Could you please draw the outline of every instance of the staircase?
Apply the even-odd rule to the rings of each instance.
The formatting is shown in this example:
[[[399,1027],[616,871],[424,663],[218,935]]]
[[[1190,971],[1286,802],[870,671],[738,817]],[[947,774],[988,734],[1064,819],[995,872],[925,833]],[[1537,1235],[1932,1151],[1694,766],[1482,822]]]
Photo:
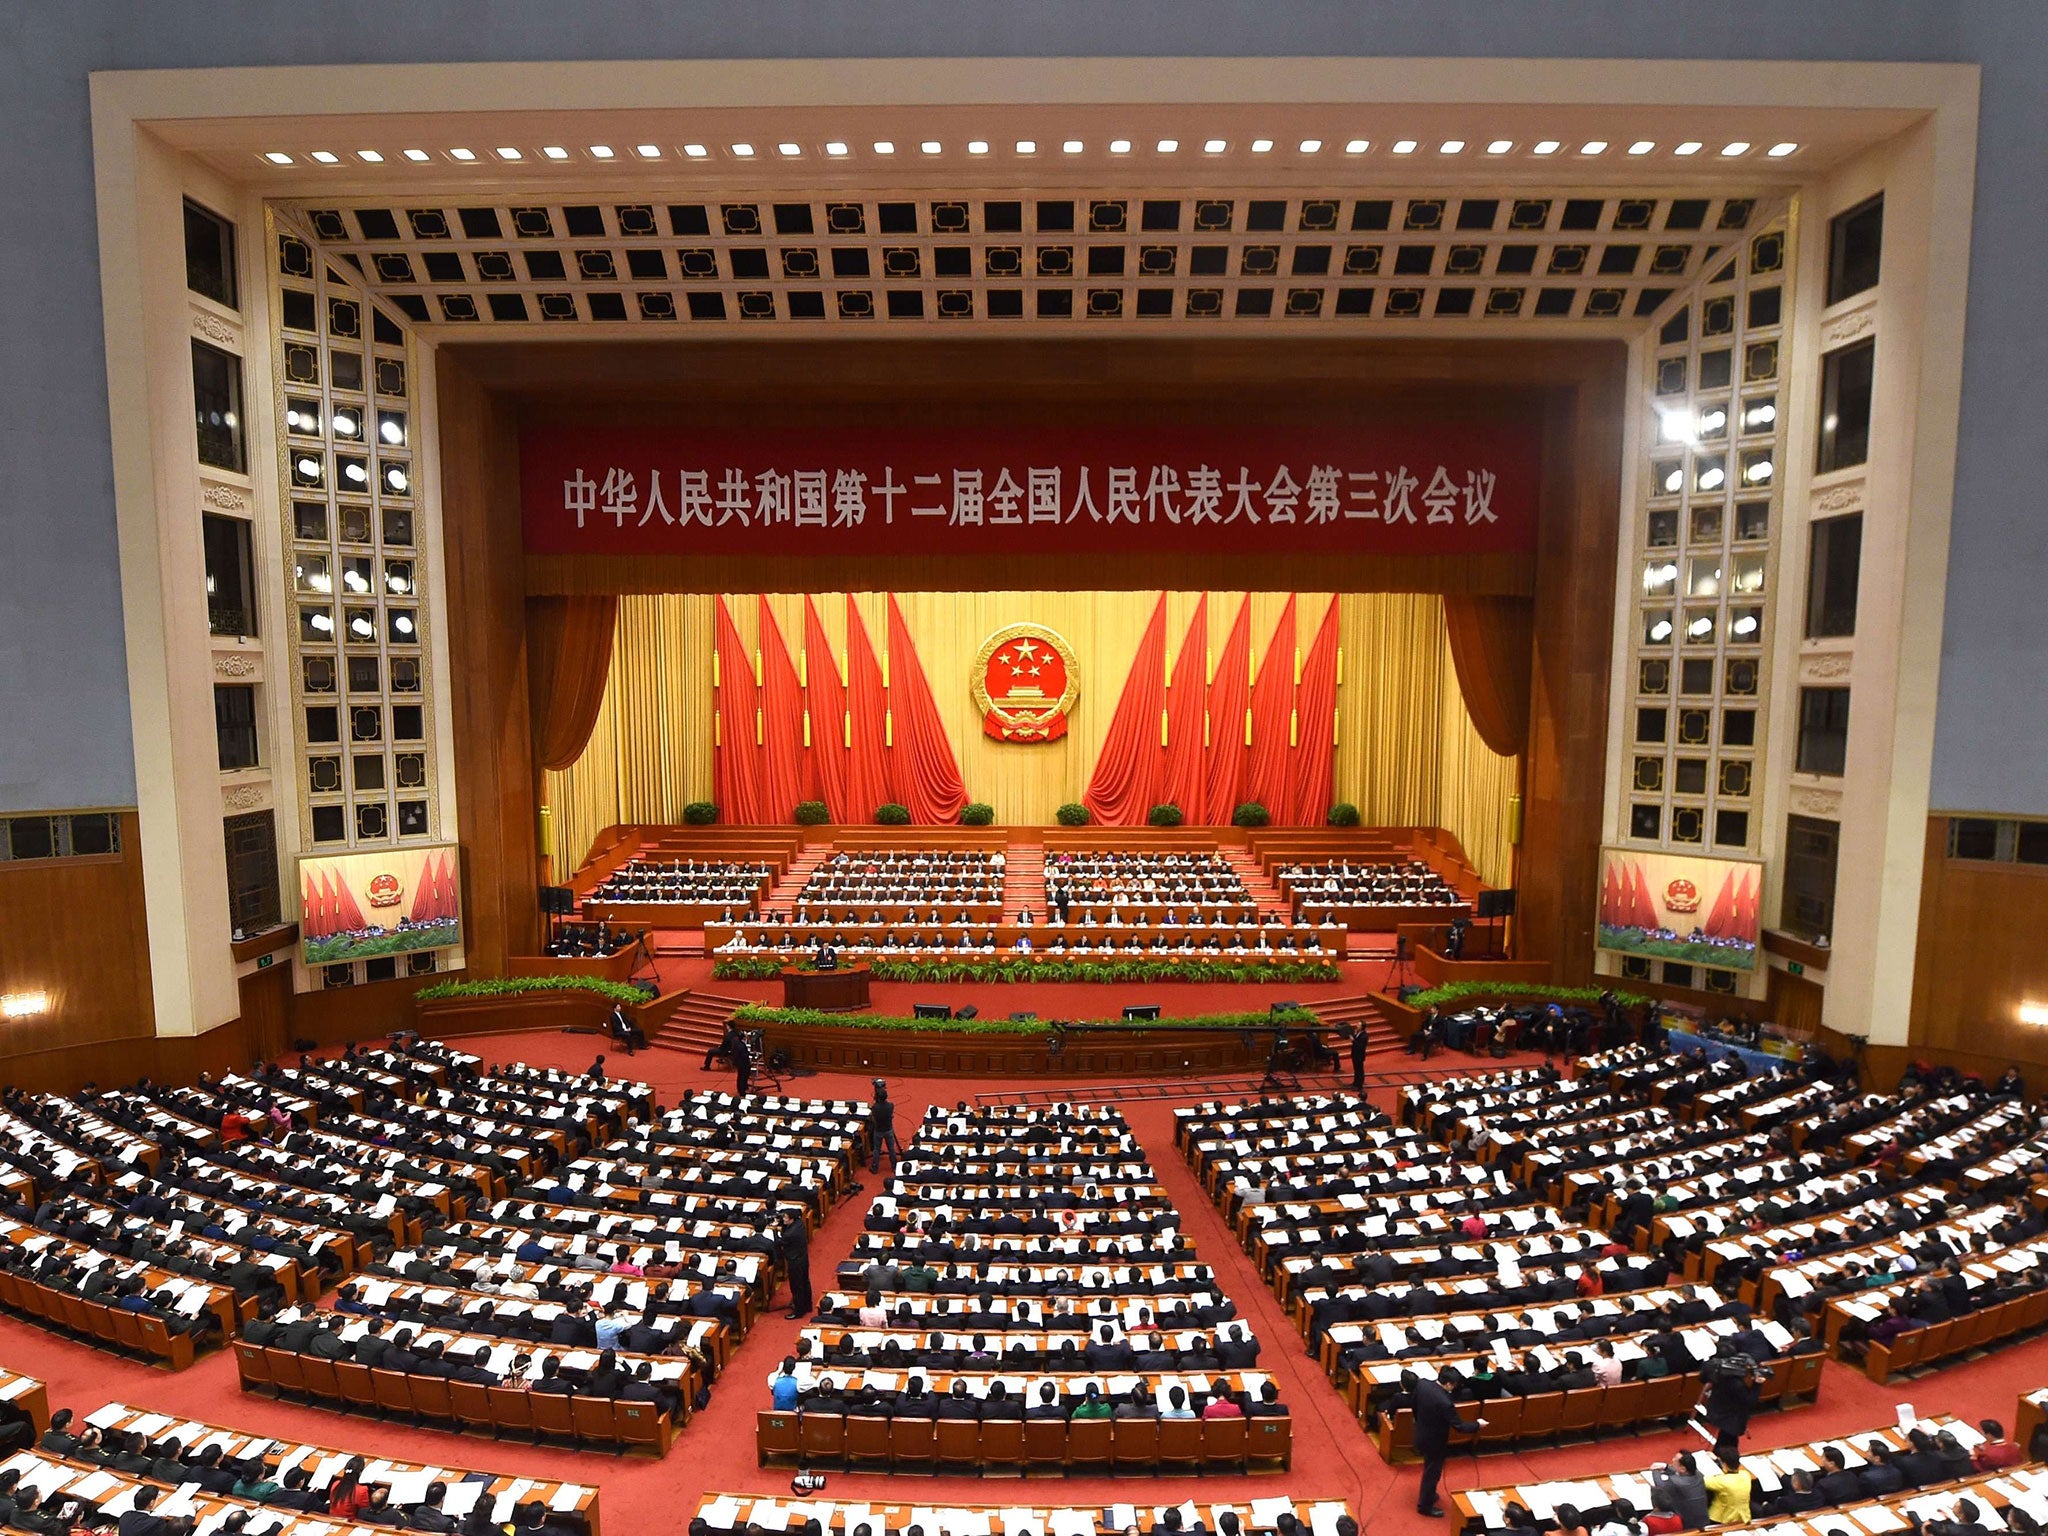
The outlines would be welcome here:
[[[793,907],[798,896],[816,869],[830,858],[834,851],[828,844],[804,847],[792,859],[779,879],[759,901],[759,910],[764,913],[770,911],[787,911]]]
[[[1012,920],[1018,912],[1027,908],[1033,912],[1035,920],[1043,922],[1046,908],[1043,868],[1045,851],[1042,841],[1035,837],[1026,842],[1021,835],[1013,835],[1013,839],[1004,851],[1005,861],[1003,896],[1003,913],[1005,920]]]
[[[1356,994],[1333,998],[1315,1000],[1307,1004],[1325,1025],[1351,1028],[1362,1022],[1367,1028],[1369,1071],[1383,1069],[1387,1064],[1384,1057],[1400,1054],[1407,1037],[1385,1022],[1371,994]],[[1348,1055],[1345,1060],[1345,1072],[1349,1070]]]
[[[649,1043],[651,1050],[696,1057],[700,1061],[705,1053],[722,1040],[726,1022],[734,1011],[746,1003],[744,999],[692,990],[679,1001],[669,1016],[658,1028]]]
[[[1243,884],[1249,896],[1257,905],[1260,919],[1270,912],[1275,912],[1292,919],[1292,905],[1277,885],[1263,870],[1257,857],[1245,848],[1227,847],[1220,850]]]

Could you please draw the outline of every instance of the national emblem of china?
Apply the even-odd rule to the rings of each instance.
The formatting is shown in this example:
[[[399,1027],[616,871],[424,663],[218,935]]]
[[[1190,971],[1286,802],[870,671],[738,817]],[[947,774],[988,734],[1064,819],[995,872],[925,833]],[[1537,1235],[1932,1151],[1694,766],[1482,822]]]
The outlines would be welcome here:
[[[1052,741],[1067,734],[1067,715],[1079,695],[1079,671],[1072,648],[1055,632],[1034,622],[1006,626],[989,637],[980,648],[971,677],[971,693],[982,715],[984,734],[1002,741],[1022,743]]]

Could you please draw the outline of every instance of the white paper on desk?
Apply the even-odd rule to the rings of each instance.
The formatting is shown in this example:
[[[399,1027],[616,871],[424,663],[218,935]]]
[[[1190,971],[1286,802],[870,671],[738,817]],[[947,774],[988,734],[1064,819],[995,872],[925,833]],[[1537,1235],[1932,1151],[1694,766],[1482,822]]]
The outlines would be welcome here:
[[[1270,1529],[1276,1526],[1280,1515],[1294,1513],[1293,1500],[1283,1497],[1256,1499],[1251,1502],[1251,1518],[1253,1527],[1261,1529]]]
[[[864,1526],[872,1536],[882,1536],[875,1529],[870,1505],[864,1504],[847,1504],[842,1507],[842,1528],[845,1536],[859,1536]],[[722,1500],[719,1502],[732,1502],[735,1515],[737,1510],[737,1502]]]
[[[1137,1523],[1137,1514],[1135,1506],[1131,1504],[1114,1504],[1108,1507],[1108,1517],[1111,1528],[1117,1531],[1128,1531],[1135,1530]]]
[[[444,1512],[459,1519],[467,1515],[479,1503],[488,1486],[488,1482],[471,1480],[454,1483],[446,1488],[441,1505]]]
[[[1044,1523],[1032,1508],[1005,1508],[998,1513],[1002,1524],[1003,1536],[1046,1536]]]
[[[521,1478],[516,1480],[496,1496],[493,1505],[493,1520],[501,1524],[508,1520],[512,1512],[534,1485],[530,1479]]]
[[[104,1495],[122,1484],[119,1478],[103,1469],[88,1474],[67,1489],[68,1495],[84,1500],[96,1502]]]
[[[1898,1403],[1895,1409],[1897,1425],[1901,1433],[1909,1432],[1917,1422],[1917,1416],[1911,1403]]]
[[[1098,1526],[1093,1512],[1089,1509],[1055,1508],[1050,1510],[1047,1524],[1048,1536],[1096,1536]]]
[[[558,1512],[569,1512],[574,1511],[589,1491],[586,1487],[568,1483],[559,1486],[549,1502],[549,1508]]]
[[[423,1501],[432,1480],[431,1474],[424,1470],[414,1471],[390,1472],[384,1479],[391,1489],[390,1501],[392,1505],[402,1507],[410,1506]]]
[[[126,1406],[118,1403],[108,1403],[85,1418],[85,1424],[104,1430],[121,1421],[129,1411]]]
[[[140,1435],[147,1439],[153,1439],[174,1421],[171,1416],[162,1414],[148,1414],[136,1419],[128,1428],[132,1432]],[[94,1422],[89,1418],[88,1423]]]
[[[771,1499],[756,1500],[749,1515],[750,1523],[757,1524],[764,1530],[785,1531],[788,1527],[788,1512],[782,1505]]]
[[[739,1505],[737,1498],[727,1495],[721,1495],[704,1506],[699,1515],[711,1529],[730,1530],[738,1523]],[[854,1536],[851,1524],[851,1513],[849,1509],[849,1526],[847,1536]]]
[[[1873,1536],[1885,1536],[1885,1533],[1907,1529],[1910,1523],[1884,1504],[1870,1504],[1854,1508],[1849,1513],[1854,1520]]]
[[[1336,1536],[1338,1519],[1348,1511],[1342,1502],[1321,1502],[1311,1507],[1310,1526],[1313,1536]]]

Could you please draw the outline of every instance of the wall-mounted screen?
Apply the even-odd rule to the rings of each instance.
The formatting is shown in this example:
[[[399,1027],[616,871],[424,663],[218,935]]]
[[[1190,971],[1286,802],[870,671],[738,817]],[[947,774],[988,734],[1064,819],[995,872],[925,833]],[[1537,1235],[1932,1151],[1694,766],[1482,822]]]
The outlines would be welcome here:
[[[1750,970],[1755,966],[1760,923],[1758,913],[1763,867],[1756,862],[1606,848],[1603,852],[1596,942],[1600,948],[1619,953],[1720,969]]]
[[[305,965],[314,966],[453,947],[461,942],[460,905],[456,847],[447,845],[301,857],[298,868],[301,886],[301,954]]]

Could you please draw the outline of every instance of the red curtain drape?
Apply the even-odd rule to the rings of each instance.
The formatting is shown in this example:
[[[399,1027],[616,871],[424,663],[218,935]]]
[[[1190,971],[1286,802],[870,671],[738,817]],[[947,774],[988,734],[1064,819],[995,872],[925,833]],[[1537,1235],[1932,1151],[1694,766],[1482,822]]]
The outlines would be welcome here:
[[[600,708],[609,675],[618,604],[614,595],[529,597],[526,604],[528,684],[536,768],[543,770],[567,769],[582,755]]]
[[[813,599],[807,594],[804,601],[805,704],[809,725],[811,761],[818,797],[825,802],[834,822],[865,818],[873,808],[851,813],[847,795],[846,689]]]
[[[1164,662],[1166,599],[1162,593],[1138,646],[1083,801],[1097,823],[1114,826],[1145,825],[1150,807],[1158,801],[1166,755],[1160,740],[1160,726],[1165,706]]]
[[[777,823],[794,820],[794,808],[799,801],[811,798],[811,772],[803,740],[803,697],[799,677],[765,594],[757,599],[761,666],[761,700],[763,747],[760,759],[761,783],[757,803],[765,820]]]
[[[846,758],[846,819],[855,822],[871,822],[877,808],[889,799],[889,772],[885,722],[888,705],[882,670],[853,596],[846,597],[847,653],[846,692],[850,737]]]
[[[1529,598],[1482,595],[1446,595],[1444,607],[1450,649],[1462,696],[1479,736],[1494,753],[1504,756],[1517,756],[1525,750],[1529,728],[1531,662],[1533,639],[1533,605]]]
[[[1290,725],[1295,703],[1296,596],[1290,595],[1276,624],[1257,674],[1251,699],[1252,741],[1241,798],[1264,805],[1274,824],[1284,825],[1293,820]]]
[[[909,810],[914,823],[924,825],[955,824],[967,800],[957,763],[929,685],[894,594],[888,598],[889,705],[893,721],[893,743],[889,749],[890,781],[895,799]]]
[[[1198,600],[1175,661],[1166,703],[1167,725],[1166,765],[1159,791],[1159,802],[1177,805],[1187,823],[1198,824],[1204,820],[1205,805],[1203,724],[1207,700],[1207,597],[1204,593]]]
[[[758,688],[750,655],[743,644],[724,597],[719,598],[716,630],[718,739],[715,750],[714,791],[720,820],[729,824],[754,824],[762,821],[764,809],[758,795],[760,751],[757,734]]]
[[[1245,765],[1246,712],[1249,698],[1249,596],[1243,601],[1218,660],[1208,691],[1208,762],[1205,776],[1206,822],[1216,825],[1228,825],[1237,803]]]
[[[1294,756],[1292,821],[1306,825],[1322,825],[1333,799],[1339,603],[1333,598],[1306,656],[1297,692],[1296,715],[1298,726]]]

